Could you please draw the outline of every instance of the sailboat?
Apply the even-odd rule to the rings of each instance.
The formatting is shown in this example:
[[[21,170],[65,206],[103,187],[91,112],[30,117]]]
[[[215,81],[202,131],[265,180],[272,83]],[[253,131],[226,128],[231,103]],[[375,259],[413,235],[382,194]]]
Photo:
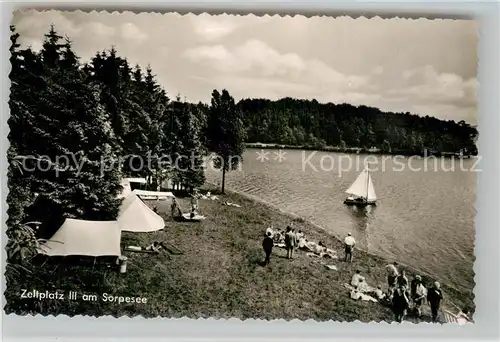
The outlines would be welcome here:
[[[373,182],[369,171],[366,167],[358,176],[354,182],[345,192],[350,195],[343,203],[347,205],[351,205],[364,206],[371,205],[375,206],[377,198],[375,192]]]

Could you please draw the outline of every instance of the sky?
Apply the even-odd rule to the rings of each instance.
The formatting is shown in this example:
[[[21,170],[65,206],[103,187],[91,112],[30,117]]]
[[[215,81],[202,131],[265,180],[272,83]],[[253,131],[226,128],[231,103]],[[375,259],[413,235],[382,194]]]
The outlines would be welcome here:
[[[232,15],[189,15],[149,13],[132,13],[37,11],[15,12],[13,23],[20,35],[20,44],[40,50],[45,34],[53,23],[58,33],[71,39],[75,51],[82,61],[87,61],[98,51],[109,50],[113,45],[120,56],[144,68],[150,64],[159,82],[173,99],[177,94],[191,102],[209,102],[213,89],[227,89],[236,100],[243,98],[263,98],[276,99],[287,97],[314,99],[320,102],[346,103],[377,107],[384,111],[407,112],[438,117],[442,119],[477,123],[477,104],[478,22],[470,20],[384,19],[379,18],[321,17],[238,16]]]

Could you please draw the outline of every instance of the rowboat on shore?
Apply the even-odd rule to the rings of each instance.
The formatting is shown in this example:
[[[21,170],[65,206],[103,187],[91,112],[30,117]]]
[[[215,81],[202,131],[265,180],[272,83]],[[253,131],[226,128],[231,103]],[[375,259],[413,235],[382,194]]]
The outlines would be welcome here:
[[[377,198],[375,192],[373,182],[369,171],[366,167],[358,176],[351,186],[345,191],[350,196],[345,199],[344,204],[349,205],[353,205],[362,207],[371,205],[375,207]]]

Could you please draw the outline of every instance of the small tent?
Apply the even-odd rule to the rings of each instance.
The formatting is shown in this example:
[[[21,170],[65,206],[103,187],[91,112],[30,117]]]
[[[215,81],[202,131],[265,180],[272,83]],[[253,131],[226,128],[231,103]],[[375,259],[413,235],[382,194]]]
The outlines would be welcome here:
[[[118,195],[118,198],[127,198],[132,192],[131,183],[147,184],[146,179],[142,178],[123,178],[120,183],[123,189],[120,195]]]
[[[131,188],[130,183],[127,179],[122,179],[120,183],[123,189],[121,193],[118,196],[118,198],[125,198],[129,196],[132,192]]]
[[[147,206],[136,194],[132,193],[128,197],[124,199],[120,207],[117,221],[119,226],[122,231],[137,232],[151,232],[160,230],[164,228],[165,224],[164,220]]]
[[[121,256],[120,242],[121,238],[121,231],[116,221],[90,221],[71,219],[67,218],[51,239],[41,245],[39,252],[49,256],[90,256],[94,257],[105,256]]]
[[[126,180],[130,183],[136,183],[143,184],[147,184],[147,182],[145,178],[126,178]]]
[[[171,192],[149,191],[136,189],[132,192],[134,193],[142,199],[148,200],[147,199],[167,200],[171,200],[175,197],[172,192]]]

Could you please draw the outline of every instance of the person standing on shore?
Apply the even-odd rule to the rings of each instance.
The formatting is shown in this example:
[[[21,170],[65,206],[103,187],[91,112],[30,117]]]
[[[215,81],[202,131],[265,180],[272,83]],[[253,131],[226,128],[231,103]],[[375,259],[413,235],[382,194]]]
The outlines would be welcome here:
[[[411,297],[414,298],[416,294],[416,290],[417,286],[421,281],[421,276],[417,274],[411,282],[410,288],[411,292]]]
[[[350,232],[349,232],[347,237],[344,239],[345,249],[345,260],[343,261],[347,262],[349,258],[349,262],[352,262],[352,255],[354,247],[356,243],[355,239],[354,238]]]
[[[196,212],[198,209],[198,202],[197,191],[195,190],[191,195],[191,210],[192,212]]]
[[[417,280],[417,284],[415,289],[415,293],[413,297],[412,296],[415,306],[415,313],[418,318],[422,317],[421,316],[421,308],[424,301],[427,295],[427,290],[420,280]]]
[[[264,264],[267,265],[270,263],[270,258],[272,251],[274,245],[273,240],[271,236],[272,235],[271,232],[267,232],[262,244],[266,256],[265,259]]]
[[[389,292],[392,293],[397,284],[397,279],[399,275],[397,268],[398,264],[395,262],[386,266],[386,269],[388,273],[387,278],[388,282]]]
[[[409,306],[409,299],[406,292],[405,288],[401,286],[397,286],[394,291],[392,299],[393,311],[395,315],[395,320],[400,323],[404,320],[407,310]]]
[[[288,260],[293,258],[293,250],[297,243],[296,241],[296,237],[292,230],[293,229],[289,226],[288,226],[286,231],[285,238],[285,244],[287,252],[287,256]]]
[[[432,321],[433,323],[437,322],[439,308],[441,302],[443,298],[443,295],[440,287],[440,283],[436,281],[433,287],[429,289],[428,293],[427,294],[427,298],[429,305],[431,308],[432,317]]]
[[[416,309],[416,305],[415,301],[416,295],[416,290],[418,285],[421,281],[421,276],[419,275],[415,275],[410,284],[410,299],[411,297],[413,304],[413,308],[411,309]]]
[[[177,202],[175,198],[173,198],[171,206],[171,214],[173,219],[177,213],[177,210],[178,206]]]
[[[406,273],[404,269],[403,269],[397,279],[398,285],[405,287],[407,290],[409,282],[407,276],[406,278]]]

